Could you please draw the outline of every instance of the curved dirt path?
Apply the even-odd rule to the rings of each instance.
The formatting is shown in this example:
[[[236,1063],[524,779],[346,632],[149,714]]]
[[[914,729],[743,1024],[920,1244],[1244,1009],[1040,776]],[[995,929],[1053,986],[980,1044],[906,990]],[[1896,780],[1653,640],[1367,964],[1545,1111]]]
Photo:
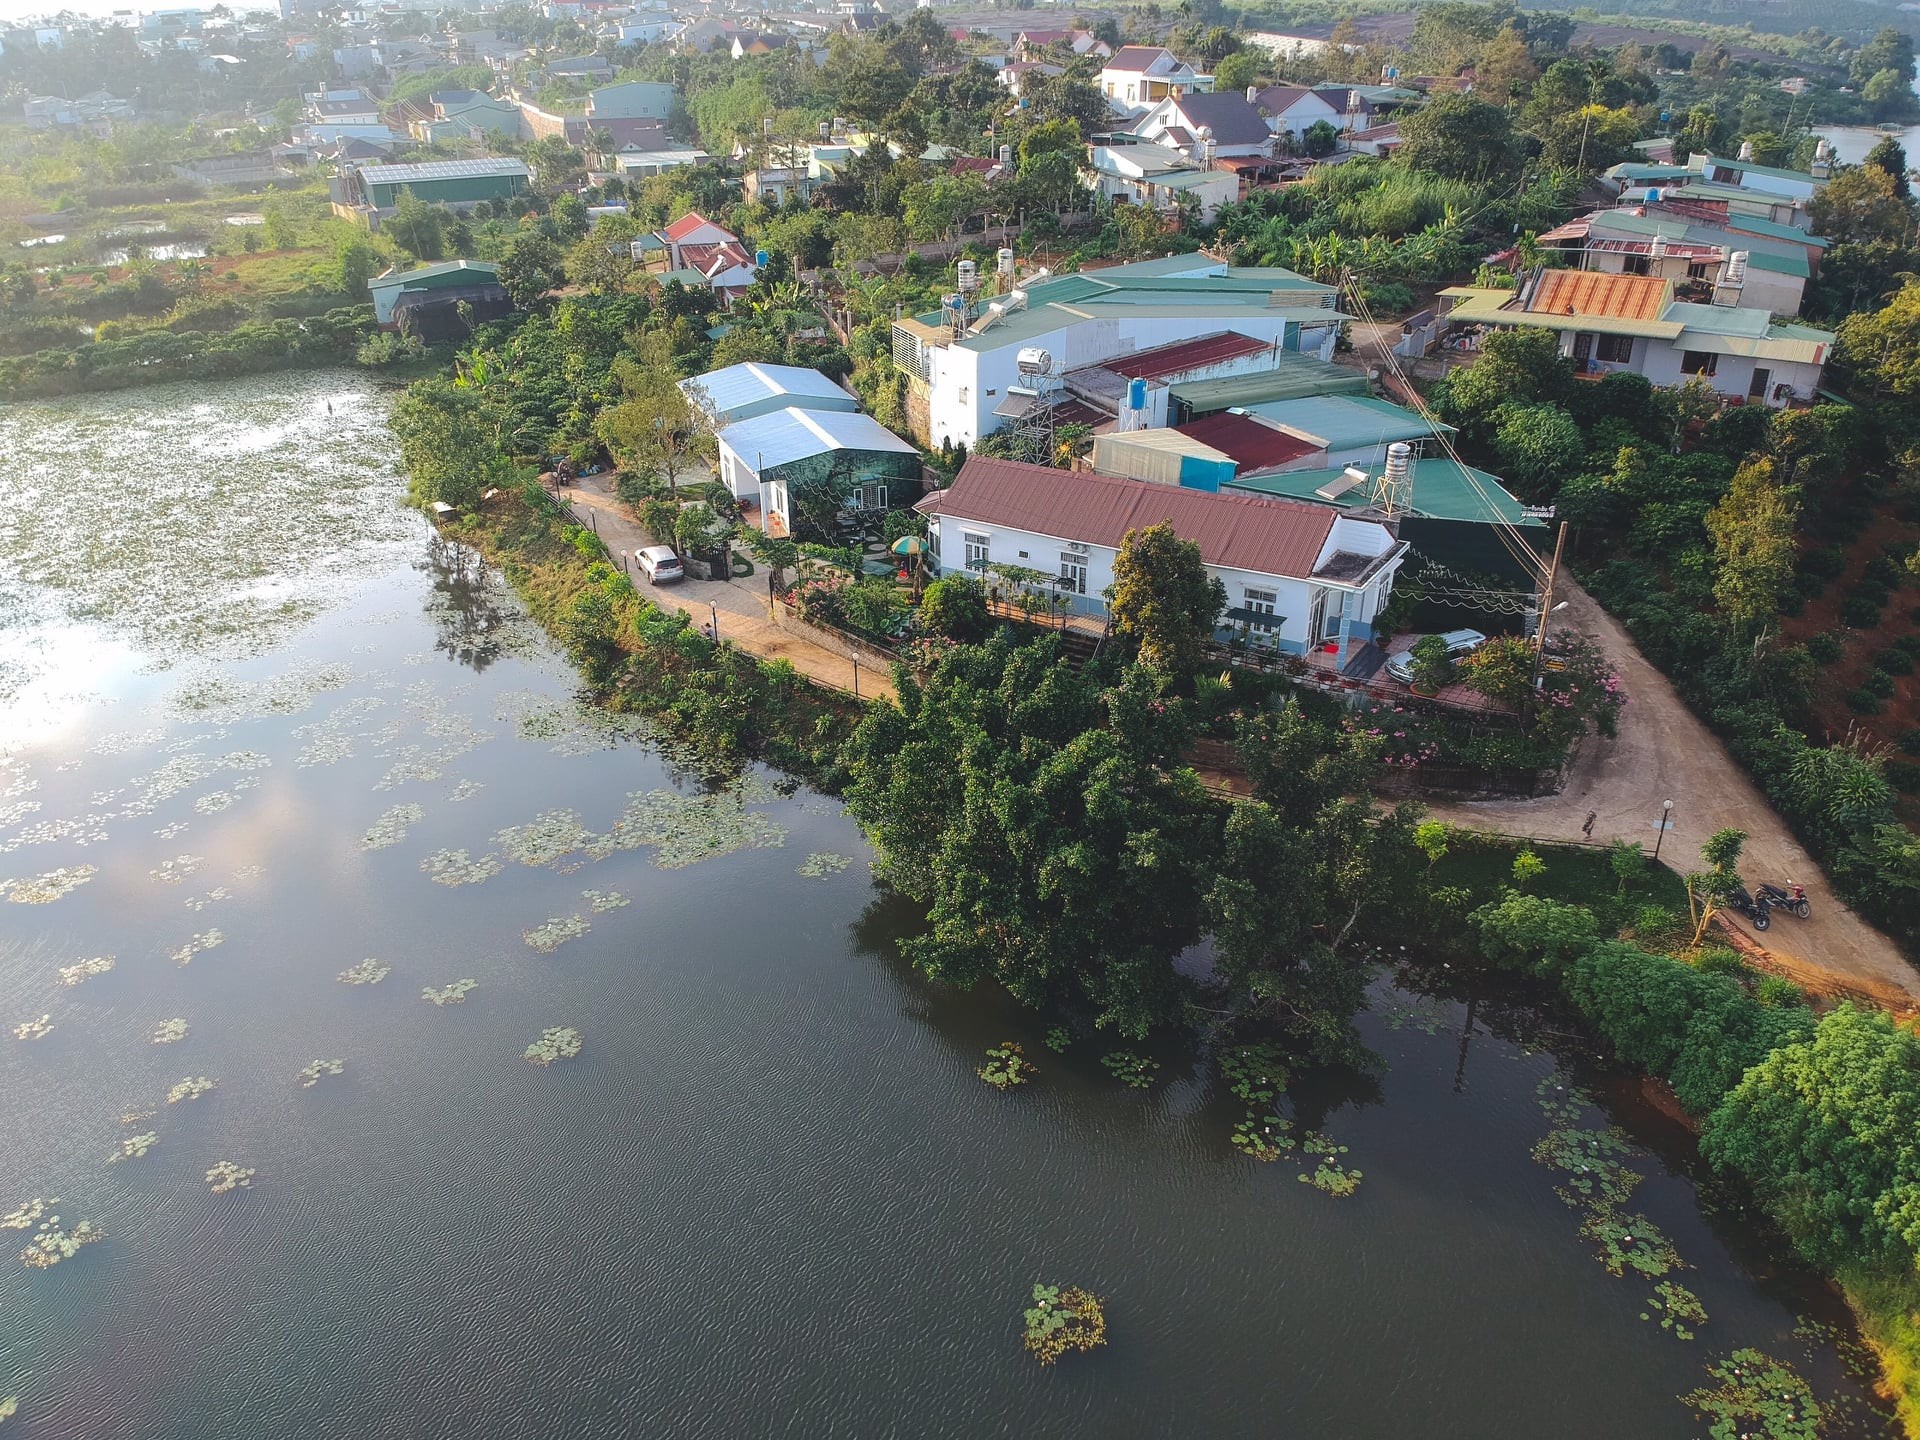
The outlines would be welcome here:
[[[1428,806],[1435,816],[1459,825],[1537,838],[1578,841],[1589,810],[1596,813],[1592,839],[1602,843],[1624,837],[1653,853],[1664,799],[1675,803],[1660,857],[1682,869],[1698,865],[1699,847],[1713,831],[1732,826],[1748,832],[1741,869],[1750,886],[1764,880],[1803,883],[1813,906],[1812,919],[1803,922],[1779,913],[1763,936],[1741,917],[1725,917],[1744,939],[1763,949],[1780,970],[1821,993],[1860,992],[1902,1012],[1920,1007],[1920,974],[1883,934],[1859,918],[1836,897],[1824,875],[1751,780],[1616,622],[1578,585],[1564,576],[1555,589],[1569,601],[1559,626],[1597,641],[1611,661],[1628,696],[1616,740],[1588,739],[1561,794],[1533,800],[1435,801]]]

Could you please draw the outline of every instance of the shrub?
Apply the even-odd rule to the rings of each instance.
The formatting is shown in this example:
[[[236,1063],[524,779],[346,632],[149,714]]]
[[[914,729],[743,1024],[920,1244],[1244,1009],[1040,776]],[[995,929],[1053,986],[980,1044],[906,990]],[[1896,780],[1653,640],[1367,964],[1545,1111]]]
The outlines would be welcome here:
[[[1801,575],[1810,576],[1822,581],[1830,581],[1837,578],[1844,570],[1845,558],[1843,549],[1839,545],[1806,551],[1801,556],[1797,565]]]
[[[1444,638],[1435,633],[1420,638],[1411,648],[1412,668],[1412,682],[1415,689],[1429,693],[1436,692],[1452,681],[1456,668]]]
[[[1809,655],[1817,662],[1824,665],[1833,664],[1839,660],[1844,652],[1843,640],[1830,631],[1824,631],[1808,638],[1805,647]]]
[[[1865,715],[1877,714],[1881,708],[1881,701],[1871,691],[1864,689],[1857,689],[1846,692],[1843,698],[1848,707],[1858,714]]]
[[[1856,629],[1870,629],[1879,626],[1881,615],[1881,603],[1869,599],[1863,595],[1856,593],[1843,602],[1839,608],[1839,617],[1843,624]]]
[[[1882,699],[1891,698],[1895,692],[1896,686],[1895,678],[1882,669],[1869,670],[1863,680],[1860,688]]]
[[[1920,755],[1920,728],[1910,728],[1902,733],[1897,742],[1901,750],[1911,755]]]
[[[957,574],[944,577],[928,586],[922,598],[919,612],[921,629],[926,633],[965,643],[977,642],[987,634],[992,622],[981,584],[970,576]]]
[[[1912,657],[1900,651],[1891,649],[1876,656],[1875,663],[1878,672],[1891,676],[1909,675],[1914,670],[1914,661]]]
[[[1761,1004],[1770,1008],[1804,1007],[1806,1003],[1805,993],[1800,987],[1784,977],[1764,974],[1759,976],[1754,988],[1754,998]]]
[[[1728,976],[1738,979],[1744,979],[1754,973],[1737,952],[1726,946],[1705,946],[1692,956],[1690,962],[1696,970],[1709,974]]]

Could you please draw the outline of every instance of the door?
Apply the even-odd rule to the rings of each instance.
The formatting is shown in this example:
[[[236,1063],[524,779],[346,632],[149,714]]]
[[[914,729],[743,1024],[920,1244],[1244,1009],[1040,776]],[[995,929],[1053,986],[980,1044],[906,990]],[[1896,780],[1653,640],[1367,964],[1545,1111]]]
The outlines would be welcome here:
[[[1764,400],[1768,392],[1770,377],[1770,370],[1763,367],[1756,367],[1753,372],[1748,394],[1749,398]]]
[[[1059,561],[1059,583],[1061,588],[1069,593],[1082,596],[1086,594],[1087,574],[1087,555],[1067,550],[1061,553]]]
[[[970,532],[963,532],[964,552],[964,569],[983,573],[988,567],[989,536]]]
[[[1253,616],[1273,617],[1276,612],[1276,592],[1249,588],[1244,591],[1245,609]],[[1273,625],[1254,618],[1248,624],[1253,635],[1266,639],[1270,639],[1274,631]]]
[[[1312,594],[1307,631],[1307,640],[1310,647],[1317,645],[1320,641],[1326,624],[1327,599],[1328,593],[1324,588],[1316,588]]]
[[[1590,333],[1576,333],[1573,343],[1572,356],[1578,366],[1584,368],[1591,357],[1595,337]]]

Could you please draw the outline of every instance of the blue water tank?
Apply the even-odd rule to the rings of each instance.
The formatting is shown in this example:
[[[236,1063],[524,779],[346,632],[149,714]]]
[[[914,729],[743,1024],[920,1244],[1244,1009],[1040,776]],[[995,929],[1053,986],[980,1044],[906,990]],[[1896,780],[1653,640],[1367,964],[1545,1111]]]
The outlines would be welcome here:
[[[1128,404],[1130,409],[1136,411],[1143,411],[1146,407],[1146,381],[1142,378],[1135,378],[1130,381],[1128,391]]]
[[[1649,188],[1645,193],[1645,200],[1650,203],[1661,203],[1663,196],[1662,191],[1658,188]]]
[[[768,252],[762,249],[756,251],[755,256],[755,263],[757,268],[763,268],[768,264],[769,258]]]

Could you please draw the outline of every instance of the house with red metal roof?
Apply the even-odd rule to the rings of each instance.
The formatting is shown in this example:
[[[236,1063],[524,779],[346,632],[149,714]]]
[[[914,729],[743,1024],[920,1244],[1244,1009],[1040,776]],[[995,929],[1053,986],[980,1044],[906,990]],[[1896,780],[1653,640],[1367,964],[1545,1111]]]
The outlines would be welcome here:
[[[1372,619],[1386,603],[1408,547],[1381,521],[1317,506],[977,457],[969,458],[951,487],[926,495],[915,508],[929,519],[929,554],[943,571],[971,571],[988,578],[1012,567],[1048,573],[1071,611],[1103,618],[1118,553],[1127,533],[1162,523],[1199,547],[1205,567],[1226,588],[1227,608],[1221,619],[1221,637],[1245,630],[1258,642],[1293,654],[1331,646],[1337,662],[1370,639]]]
[[[754,282],[759,273],[756,259],[736,234],[694,212],[689,212],[663,229],[631,243],[635,260],[644,260],[649,253],[667,252],[667,275],[689,285],[703,285],[716,291],[729,303]]]

